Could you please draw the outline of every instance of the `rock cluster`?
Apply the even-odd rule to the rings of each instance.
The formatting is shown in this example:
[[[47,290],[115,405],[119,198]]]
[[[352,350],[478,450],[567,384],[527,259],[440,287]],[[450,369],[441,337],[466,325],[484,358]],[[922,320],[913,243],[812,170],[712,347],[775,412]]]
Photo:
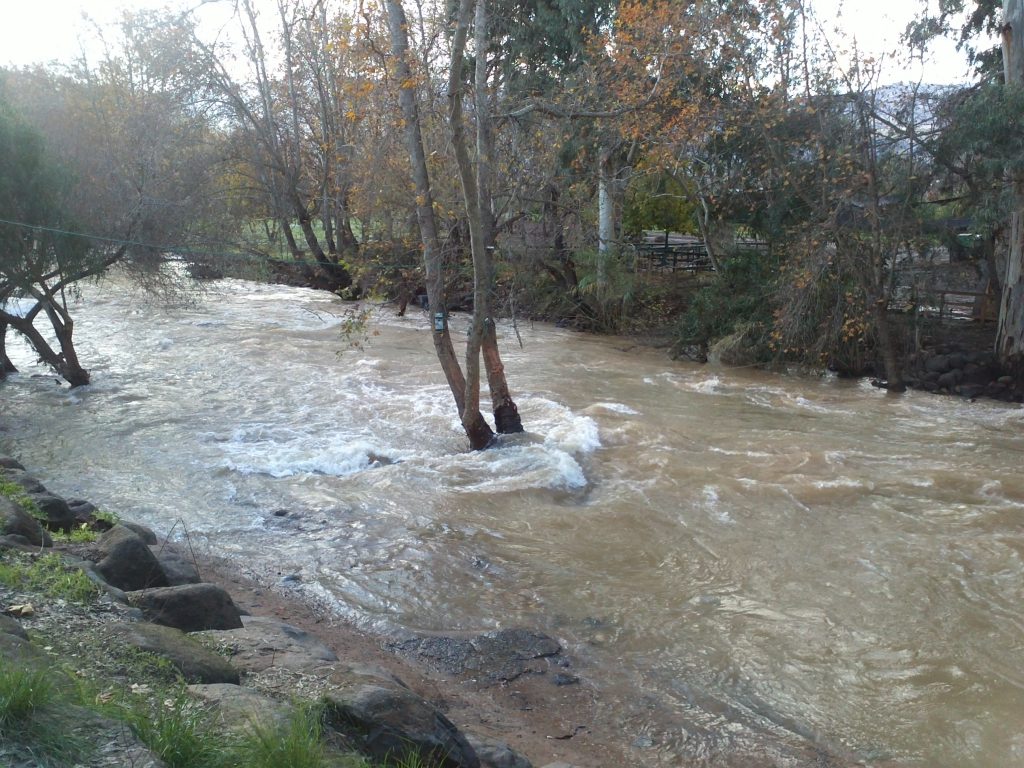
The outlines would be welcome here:
[[[907,385],[911,387],[940,394],[955,395],[971,399],[983,397],[1009,402],[1024,402],[1024,390],[1021,382],[1003,372],[994,353],[989,351],[970,351],[954,346],[943,345],[923,350],[910,356],[906,362]]]
[[[111,621],[109,636],[167,660],[189,686],[192,696],[208,705],[225,729],[243,729],[285,718],[292,705],[245,684],[269,672],[313,677],[324,682],[319,696],[325,712],[325,725],[335,738],[375,760],[415,751],[425,766],[448,768],[530,768],[531,762],[505,744],[463,732],[432,703],[418,696],[403,681],[384,670],[344,662],[315,636],[276,619],[245,615],[221,587],[201,582],[196,565],[144,526],[123,522],[112,524],[96,517],[95,506],[80,500],[65,500],[51,493],[13,460],[0,458],[0,481],[16,484],[35,505],[38,519],[13,500],[0,495],[0,549],[35,551],[53,546],[49,531],[64,531],[85,525],[103,531],[95,543],[82,547],[68,562],[81,569],[114,600],[124,605],[129,621]],[[512,649],[510,663],[501,675],[521,674],[529,660],[559,653],[558,643],[543,635],[521,631],[497,637],[484,637],[446,648],[464,667],[474,667],[469,650]],[[0,615],[0,661],[39,656],[17,620]],[[438,652],[436,643],[416,647],[420,653]],[[139,765],[152,763],[139,757]]]

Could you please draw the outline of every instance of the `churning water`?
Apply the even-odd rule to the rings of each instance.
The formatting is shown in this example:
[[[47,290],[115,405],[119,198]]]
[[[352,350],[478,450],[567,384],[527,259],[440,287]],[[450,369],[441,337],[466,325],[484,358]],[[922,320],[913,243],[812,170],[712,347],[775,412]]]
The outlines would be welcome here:
[[[426,318],[381,316],[363,349],[349,349],[339,330],[345,306],[326,293],[224,280],[193,306],[164,310],[116,283],[90,288],[76,313],[82,358],[92,369],[94,384],[71,392],[34,368],[28,350],[13,349],[24,372],[0,387],[0,450],[17,456],[57,491],[86,498],[162,529],[181,532],[264,573],[285,576],[341,614],[374,629],[477,630],[516,625],[536,626],[561,638],[582,662],[635,749],[636,765],[677,766],[686,758],[714,764],[745,754],[800,765],[808,750],[880,766],[1024,766],[1024,412],[1014,407],[912,394],[894,398],[860,383],[785,377],[672,363],[659,355],[544,326],[521,326],[523,349],[503,339],[509,378],[528,432],[488,452],[469,453],[433,355]]]

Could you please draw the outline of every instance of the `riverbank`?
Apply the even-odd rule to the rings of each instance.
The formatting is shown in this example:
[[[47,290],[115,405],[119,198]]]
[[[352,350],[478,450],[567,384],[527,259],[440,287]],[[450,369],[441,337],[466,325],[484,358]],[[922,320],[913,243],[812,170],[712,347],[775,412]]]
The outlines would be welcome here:
[[[87,501],[57,497],[10,459],[0,461],[4,495],[0,499],[0,561],[5,577],[0,584],[0,601],[6,616],[0,624],[0,666],[66,667],[110,700],[116,691],[167,696],[173,681],[189,684],[188,695],[210,718],[240,722],[263,718],[267,711],[281,714],[301,701],[325,708],[325,744],[340,755],[339,744],[380,760],[390,748],[374,742],[366,733],[384,731],[394,743],[424,745],[419,758],[429,765],[430,744],[451,755],[444,765],[525,768],[533,765],[594,766],[627,764],[614,735],[597,726],[599,693],[571,672],[572,665],[555,639],[520,629],[473,637],[430,639],[476,656],[459,675],[400,656],[395,649],[411,650],[408,640],[372,636],[299,599],[286,586],[265,583],[237,562],[202,556],[127,520],[112,525],[112,510],[100,515]],[[95,744],[81,747],[88,766],[161,765],[136,735],[111,721],[88,731]],[[78,585],[76,599],[41,588],[34,580],[10,575],[45,567],[59,572],[52,555],[64,558],[67,582]],[[0,730],[0,751],[22,768],[37,764],[12,732]],[[137,651],[156,658],[152,663],[123,663]],[[61,722],[65,715],[51,706],[43,715],[48,722]],[[83,588],[82,573],[101,590]]]

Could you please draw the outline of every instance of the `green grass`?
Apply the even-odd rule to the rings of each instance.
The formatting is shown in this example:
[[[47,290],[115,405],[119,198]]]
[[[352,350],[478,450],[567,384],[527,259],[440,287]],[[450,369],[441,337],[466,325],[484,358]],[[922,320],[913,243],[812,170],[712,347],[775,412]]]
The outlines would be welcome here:
[[[60,555],[52,553],[40,556],[19,554],[11,556],[5,561],[0,561],[0,583],[14,589],[21,589],[39,592],[49,598],[64,599],[70,602],[89,603],[99,596],[98,588],[83,571],[66,565]]]
[[[8,498],[18,504],[28,513],[38,520],[45,521],[46,517],[39,508],[31,497],[27,494],[22,486],[16,483],[5,480],[0,480],[0,495]]]
[[[24,729],[25,722],[37,711],[51,703],[55,696],[55,691],[46,673],[39,670],[15,667],[0,660],[0,737],[8,738]]]
[[[97,532],[91,529],[87,523],[82,523],[79,527],[73,529],[68,532],[51,532],[51,536],[54,542],[79,543],[90,543],[96,541],[100,535]]]
[[[129,721],[139,738],[170,768],[222,768],[229,766],[223,736],[207,725],[204,711],[188,698],[184,691],[180,691],[174,698],[157,703],[153,710],[141,708],[131,713]]]
[[[253,768],[326,768],[327,764],[322,736],[322,713],[319,707],[306,704],[299,704],[286,723],[278,727],[259,725],[253,728],[251,737],[241,742],[238,748],[239,764]]]

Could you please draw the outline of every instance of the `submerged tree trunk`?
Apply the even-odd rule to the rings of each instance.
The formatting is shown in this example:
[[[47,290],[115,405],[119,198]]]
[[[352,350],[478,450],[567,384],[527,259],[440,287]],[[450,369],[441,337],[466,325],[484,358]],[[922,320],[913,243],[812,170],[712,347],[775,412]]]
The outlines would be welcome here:
[[[1,322],[16,330],[27,340],[43,362],[73,387],[90,384],[90,376],[87,370],[82,367],[73,344],[73,322],[68,314],[61,320],[59,309],[49,304],[44,307],[51,321],[61,352],[57,352],[34,326],[32,316],[20,317],[2,313]]]
[[[432,194],[422,139],[419,113],[415,92],[415,82],[408,59],[407,21],[400,0],[384,0],[388,16],[390,42],[399,84],[399,101],[403,116],[407,144],[416,196],[416,214],[422,242],[426,281],[426,287],[433,325],[432,335],[436,353],[455,401],[465,430],[473,449],[487,447],[494,434],[477,407],[472,411],[467,411],[466,397],[467,383],[459,364],[450,335],[447,310],[445,305],[443,275],[441,265],[441,251],[434,215]]]
[[[493,144],[490,119],[490,99],[487,81],[487,59],[486,55],[488,30],[487,0],[476,0],[474,45],[477,52],[475,68],[475,91],[477,142],[477,212],[480,218],[486,270],[483,274],[475,274],[475,278],[482,286],[482,291],[487,301],[487,313],[484,318],[480,347],[489,387],[496,431],[503,434],[524,432],[522,422],[508,385],[497,342],[496,325],[491,311],[490,302],[494,279],[492,262],[496,244],[496,227],[492,204],[492,176]]]
[[[1024,375],[1024,172],[1017,171],[1012,174],[1011,181],[1013,189],[1013,208],[1010,219],[1007,266],[1003,286],[996,344],[996,352],[1002,364],[1018,376]],[[1003,0],[1003,54],[1005,83],[1007,88],[1024,88],[1024,0]]]

